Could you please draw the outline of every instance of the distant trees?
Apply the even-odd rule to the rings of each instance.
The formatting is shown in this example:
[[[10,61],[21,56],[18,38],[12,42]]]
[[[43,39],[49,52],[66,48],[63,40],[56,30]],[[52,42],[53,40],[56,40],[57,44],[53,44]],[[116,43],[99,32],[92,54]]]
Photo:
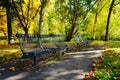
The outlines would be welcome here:
[[[96,32],[97,26],[98,16],[106,5],[107,3],[106,1],[103,5],[102,2],[102,0],[98,0],[96,5],[92,11],[95,15],[93,26],[93,34],[92,39],[95,40],[96,38]]]
[[[90,38],[104,40],[106,41],[110,39],[112,40],[119,39],[120,39],[119,32],[118,34],[119,30],[119,26],[120,28],[119,24],[120,25],[118,21],[120,20],[119,15],[118,16],[120,9],[119,11],[120,1],[118,0],[114,0],[114,2],[113,5],[112,3],[113,1],[113,0],[103,0],[105,1],[101,0],[98,0],[97,4],[95,5],[92,11],[91,11],[89,16],[88,17],[89,20],[91,21],[88,25],[87,30],[86,28],[86,33],[87,33],[92,37]],[[112,8],[111,6],[110,8],[111,5],[112,4]]]

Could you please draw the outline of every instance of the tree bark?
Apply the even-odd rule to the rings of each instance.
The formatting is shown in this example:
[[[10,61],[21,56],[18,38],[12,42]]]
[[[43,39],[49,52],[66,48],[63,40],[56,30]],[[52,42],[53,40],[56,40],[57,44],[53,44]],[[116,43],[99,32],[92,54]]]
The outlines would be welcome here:
[[[44,0],[42,0],[41,3],[42,3],[39,13],[39,35],[43,34],[42,33],[43,24],[44,18],[43,20],[44,16],[43,18],[44,14],[44,11],[43,10],[46,5],[47,2]],[[43,38],[39,37],[38,42],[38,46],[43,49],[42,44],[42,39]]]
[[[8,35],[8,44],[11,44],[12,42],[13,37],[12,34],[12,26],[11,22],[12,16],[11,17],[11,12],[10,8],[11,10],[10,6],[11,8],[10,3],[8,0],[6,0],[6,5],[7,3],[6,7],[7,19],[7,23]]]
[[[96,26],[97,20],[98,12],[96,12],[95,17],[93,29],[93,40],[97,39],[96,38]]]
[[[78,1],[74,0],[74,14],[72,20],[72,24],[71,28],[69,32],[66,36],[65,42],[66,40],[67,42],[71,40],[76,26],[77,15],[76,10],[77,12],[77,2]]]
[[[105,38],[104,41],[108,41],[109,39],[109,26],[111,14],[112,10],[115,0],[112,0],[109,10],[107,21],[106,28]]]

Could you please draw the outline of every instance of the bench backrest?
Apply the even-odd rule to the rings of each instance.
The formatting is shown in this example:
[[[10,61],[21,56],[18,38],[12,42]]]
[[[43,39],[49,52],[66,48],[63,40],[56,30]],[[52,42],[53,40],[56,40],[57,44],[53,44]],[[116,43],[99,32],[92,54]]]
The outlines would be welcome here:
[[[38,39],[38,35],[37,34],[33,35],[29,35],[21,34],[16,34],[16,36],[18,39],[20,44],[20,48],[22,52],[26,51],[27,50],[33,49],[38,47],[38,43],[37,45]]]
[[[43,46],[42,43],[48,43],[52,42],[54,44],[56,42],[60,42],[65,40],[62,38],[64,36],[60,35],[47,35],[33,34],[29,35],[31,34],[24,35],[26,34],[16,34],[16,36],[18,39],[20,43],[20,47],[22,52],[31,50],[34,49],[32,50],[37,49],[39,49],[37,48],[42,49]],[[39,41],[40,39],[40,43]]]

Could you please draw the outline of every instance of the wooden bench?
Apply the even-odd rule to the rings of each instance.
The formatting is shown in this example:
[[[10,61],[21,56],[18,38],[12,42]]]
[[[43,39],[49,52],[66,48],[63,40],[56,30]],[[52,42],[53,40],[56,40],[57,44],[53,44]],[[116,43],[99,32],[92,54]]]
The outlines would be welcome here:
[[[16,34],[16,36],[18,39],[20,44],[20,48],[22,52],[23,53],[22,58],[23,59],[33,58],[34,65],[37,65],[37,61],[38,59],[42,59],[56,53],[62,53],[63,56],[64,53],[68,48],[66,44],[62,45],[58,45],[56,44],[53,46],[49,47],[45,47],[42,45],[43,41],[43,39],[47,38],[50,39],[60,38],[62,36],[60,35],[46,35],[32,34],[33,35],[27,34],[28,35],[22,34]]]

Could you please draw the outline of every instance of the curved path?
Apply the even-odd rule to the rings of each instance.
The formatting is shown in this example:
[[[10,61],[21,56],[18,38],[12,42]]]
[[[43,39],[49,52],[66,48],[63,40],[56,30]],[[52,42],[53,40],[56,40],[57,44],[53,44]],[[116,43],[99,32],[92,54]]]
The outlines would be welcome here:
[[[54,64],[53,64],[50,66],[41,70],[42,69],[38,68],[34,70],[23,72],[19,72],[13,75],[6,76],[2,75],[0,76],[0,80],[82,80],[84,79],[84,75],[93,69],[92,68],[93,59],[99,57],[104,51],[105,50],[101,50],[87,49],[89,50],[85,50],[78,52],[66,53],[71,55],[73,56],[66,57],[62,59],[64,60],[58,61]]]

